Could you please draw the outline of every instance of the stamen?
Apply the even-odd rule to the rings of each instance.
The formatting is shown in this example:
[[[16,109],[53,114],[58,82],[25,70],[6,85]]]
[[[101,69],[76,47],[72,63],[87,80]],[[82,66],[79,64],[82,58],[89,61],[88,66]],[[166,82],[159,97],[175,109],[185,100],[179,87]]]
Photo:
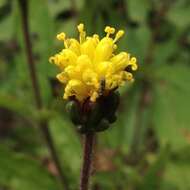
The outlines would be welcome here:
[[[137,59],[134,57],[132,57],[131,60],[132,63],[136,63]]]
[[[116,42],[124,35],[124,30],[119,30],[117,33],[113,42],[115,43]]]
[[[117,45],[115,43],[113,46],[114,51],[115,50],[117,49]]]
[[[132,62],[136,62],[136,58],[134,57],[132,57],[131,60]]]
[[[49,58],[49,62],[52,63],[54,63],[55,58],[53,56]]]
[[[84,42],[85,40],[86,32],[84,30],[84,25],[85,24],[81,23],[77,26],[77,28],[79,32],[79,37],[80,43]]]
[[[129,82],[130,81],[133,79],[133,75],[131,73],[127,72],[126,74],[126,78]]]
[[[82,33],[84,30],[84,25],[85,24],[81,23],[77,26],[79,33]]]
[[[62,32],[63,33],[61,33],[56,36],[58,40],[59,40],[62,41],[60,40],[64,41],[66,37],[66,34]]]
[[[99,41],[99,35],[95,34],[94,33],[93,37],[96,43],[100,42]]]
[[[61,33],[56,36],[58,40],[63,41],[64,41],[64,44],[65,48],[68,48],[68,44],[69,40],[67,39],[66,38],[66,34],[62,32],[63,33]]]
[[[106,37],[109,37],[111,35],[109,34],[114,34],[115,32],[115,28],[108,26],[106,26],[104,31],[107,33]]]
[[[115,28],[111,27],[110,31],[112,35],[113,34],[115,33]]]
[[[98,40],[99,40],[99,35],[95,34],[94,33],[93,38],[94,38]]]
[[[136,61],[137,63],[137,59],[134,57],[132,57],[130,61],[131,63],[131,67],[133,71],[137,70],[138,67]]]

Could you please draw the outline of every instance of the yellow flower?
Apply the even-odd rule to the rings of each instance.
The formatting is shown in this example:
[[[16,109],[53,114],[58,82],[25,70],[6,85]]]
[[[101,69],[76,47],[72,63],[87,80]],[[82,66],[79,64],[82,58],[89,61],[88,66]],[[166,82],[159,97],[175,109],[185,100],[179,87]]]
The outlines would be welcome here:
[[[79,24],[77,28],[79,32],[79,41],[75,39],[71,38],[67,38],[65,33],[61,33],[57,35],[57,40],[63,41],[65,48],[60,52],[51,57],[50,57],[49,61],[53,63],[59,67],[61,71],[57,76],[58,80],[65,85],[64,99],[68,99],[70,97],[75,97],[78,101],[82,102],[87,99],[90,99],[90,101],[95,102],[98,97],[103,95],[107,95],[111,91],[122,85],[127,81],[133,81],[133,75],[127,69],[129,66],[131,70],[135,71],[137,68],[136,58],[134,57],[131,58],[129,53],[125,52],[121,52],[117,54],[114,53],[117,48],[116,42],[123,36],[124,32],[123,30],[119,30],[116,34],[114,38],[109,36],[115,34],[115,28],[109,26],[105,27],[106,36],[99,40],[99,36],[96,34],[90,37],[86,35],[83,24]]]

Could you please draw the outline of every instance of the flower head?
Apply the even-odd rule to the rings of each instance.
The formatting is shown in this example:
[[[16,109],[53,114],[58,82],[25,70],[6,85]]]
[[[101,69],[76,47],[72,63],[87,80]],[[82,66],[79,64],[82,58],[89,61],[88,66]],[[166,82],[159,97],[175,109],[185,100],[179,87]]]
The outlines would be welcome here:
[[[99,40],[99,36],[96,33],[92,36],[86,36],[83,24],[79,24],[77,28],[79,32],[79,41],[73,38],[67,38],[65,33],[61,33],[57,35],[57,39],[63,42],[65,48],[58,53],[48,59],[60,68],[61,72],[57,76],[58,80],[65,85],[64,99],[67,99],[74,96],[80,103],[87,99],[90,99],[90,101],[95,102],[98,97],[108,95],[110,91],[112,91],[126,82],[124,81],[133,81],[133,76],[131,72],[129,72],[127,68],[130,67],[130,71],[131,70],[135,71],[137,68],[136,57],[131,57],[129,53],[125,52],[121,52],[116,55],[115,51],[117,48],[116,42],[124,35],[124,31],[120,30],[116,33],[114,38],[110,37],[115,34],[115,28],[108,26],[105,27],[106,36]]]

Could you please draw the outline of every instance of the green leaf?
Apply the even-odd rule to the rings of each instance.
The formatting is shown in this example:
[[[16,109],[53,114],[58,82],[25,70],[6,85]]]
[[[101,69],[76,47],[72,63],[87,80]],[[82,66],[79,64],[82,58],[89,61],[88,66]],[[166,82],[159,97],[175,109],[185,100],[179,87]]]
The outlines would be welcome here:
[[[185,190],[190,189],[190,183],[189,179],[190,173],[190,169],[189,164],[185,164],[181,163],[180,164],[172,163],[168,163],[165,169],[164,177],[164,181],[161,187],[161,189],[166,190]]]
[[[29,158],[24,155],[20,153],[13,152],[5,148],[0,146],[0,186],[3,185],[8,186],[8,188],[16,190],[49,190],[53,189],[58,190],[59,188],[57,184],[57,182],[55,178],[49,174],[49,172],[39,164],[37,160]]]
[[[6,2],[6,0],[0,0],[0,7],[2,7]]]
[[[174,4],[172,4],[171,8],[170,8],[168,13],[167,16],[168,20],[172,22],[174,24],[181,29],[183,29],[188,26],[190,25],[190,19],[189,15],[190,9],[190,4],[187,3],[186,0],[179,0],[181,1],[176,1],[176,3]]]
[[[126,174],[124,172],[120,171],[110,171],[108,172],[101,172],[97,173],[93,180],[95,184],[97,183],[101,188],[99,189],[109,190],[113,190],[117,189],[119,183],[119,185],[120,189],[124,189],[128,184],[128,182],[126,178]]]
[[[168,40],[164,43],[159,43],[155,44],[154,59],[154,64],[158,64],[159,65],[163,64],[164,65],[168,63],[170,58],[173,56],[176,56],[176,52],[179,52],[180,50],[178,43],[178,37],[177,35]]]
[[[151,33],[149,32],[151,32],[147,25],[143,25],[137,28],[127,28],[126,33],[126,34],[122,40],[120,42],[121,47],[123,48],[122,50],[127,48],[127,53],[128,51],[131,55],[136,57],[139,65],[140,66],[143,64],[144,60],[145,57],[147,53],[147,49],[150,41]]]
[[[155,90],[153,118],[155,125],[157,133],[162,143],[166,143],[167,142],[171,143],[173,147],[178,148],[187,144],[190,141],[186,135],[190,130],[189,126],[190,120],[189,113],[190,101],[189,103],[190,91],[188,85],[190,82],[189,68],[184,65],[175,65],[169,66],[165,65],[165,66],[157,68],[153,74],[157,79],[157,84],[155,84]]]
[[[30,120],[31,120],[33,116],[34,119],[34,108],[29,106],[30,105],[25,106],[27,105],[22,101],[17,98],[18,97],[13,96],[3,93],[1,93],[0,96],[0,107],[6,108],[7,109],[22,116],[27,119]]]
[[[80,170],[82,154],[81,143],[79,137],[77,133],[74,129],[76,128],[70,124],[72,123],[69,122],[65,119],[63,114],[61,115],[57,115],[57,117],[51,119],[50,122],[51,132],[55,141],[56,146],[58,150],[58,153],[62,161],[63,171],[67,171],[67,175],[70,181],[70,188],[73,189],[77,189],[76,182],[78,182],[78,176],[80,176]]]
[[[48,61],[49,58],[52,54],[53,39],[54,39],[53,21],[49,14],[48,9],[47,2],[43,1],[31,0],[29,3],[29,18],[28,23],[29,21],[30,36],[32,47],[34,59],[34,63],[36,64],[36,70],[37,76],[39,80],[40,88],[42,99],[47,106],[51,98],[51,94],[49,81],[49,76],[56,71],[54,69]],[[29,99],[34,99],[32,89],[32,87],[28,63],[26,56],[26,49],[24,41],[22,26],[21,21],[21,16],[19,7],[17,1],[13,2],[14,26],[15,37],[18,42],[19,46],[21,49],[14,57],[15,68],[12,75],[13,75],[16,85],[22,88],[22,86],[30,88],[26,90],[21,89],[28,95],[24,95]],[[21,91],[19,89],[19,94]]]
[[[126,7],[129,13],[129,15],[133,22],[134,21],[141,22],[145,22],[146,20],[146,16],[147,18],[148,11],[150,8],[150,4],[149,0],[140,0],[142,1],[136,0],[126,0],[126,6],[128,7]]]
[[[55,1],[48,1],[48,7],[50,12],[53,17],[55,17],[60,13],[65,12],[63,11],[69,10],[73,11],[73,8],[74,9],[75,9],[74,11],[76,11],[80,10],[83,6],[84,4],[84,0],[80,0],[76,1],[68,0],[63,1],[61,0],[57,0]]]
[[[157,157],[154,155],[146,155],[147,157],[149,156],[149,160],[153,159],[151,158],[150,158],[151,156],[155,156],[153,163],[151,163],[146,172],[144,176],[143,177],[142,183],[140,189],[145,190],[148,188],[149,189],[158,189],[161,181],[162,181],[163,175],[162,177],[162,172],[163,172],[168,161],[169,153],[170,153],[169,146],[166,145],[166,146],[161,149]]]
[[[70,37],[76,37],[77,35],[76,28],[77,24],[76,19],[72,18],[70,19],[68,19],[62,23],[57,24],[58,28],[57,26],[57,34],[63,32]],[[63,47],[63,44],[60,42],[58,42],[59,46],[61,49],[59,49],[60,51]]]
[[[55,1],[49,1],[48,3],[48,7],[52,16],[54,17],[58,16],[56,15],[62,11],[69,9],[71,4],[71,1],[69,0],[61,1],[63,0],[59,0]]]
[[[0,19],[1,25],[0,40],[4,41],[9,40],[10,40],[11,36],[13,32],[13,24],[14,20],[13,15],[11,11],[8,9],[11,9],[11,2],[7,2],[4,0],[0,0]]]
[[[35,60],[37,66],[37,70],[38,76],[40,83],[40,88],[43,101],[48,105],[52,95],[50,90],[50,86],[48,78],[52,74],[54,70],[50,63],[48,62],[49,58],[52,54],[53,47],[53,43],[55,38],[54,24],[53,19],[52,19],[48,10],[48,5],[47,1],[45,1],[31,0],[29,4],[30,9],[29,20],[31,31],[31,39],[33,46],[33,53],[39,58]],[[33,37],[32,39],[32,35],[33,33]]]

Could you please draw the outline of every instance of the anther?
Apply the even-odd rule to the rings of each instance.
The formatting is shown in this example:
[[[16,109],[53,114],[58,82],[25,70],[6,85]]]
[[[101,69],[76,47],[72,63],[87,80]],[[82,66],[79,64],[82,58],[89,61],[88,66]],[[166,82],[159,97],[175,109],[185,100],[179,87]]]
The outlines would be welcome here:
[[[131,62],[131,66],[132,70],[135,70],[133,71],[137,70],[138,67],[136,63],[137,61],[138,60],[134,57],[132,57],[130,61]]]
[[[54,63],[55,58],[54,57],[50,57],[49,60],[50,63]]]
[[[99,35],[95,34],[94,33],[93,38],[100,40],[99,39]]]
[[[77,28],[80,34],[81,33],[84,31],[84,25],[85,24],[81,23],[77,26]]]
[[[78,32],[79,30],[79,35],[80,43],[84,42],[85,40],[86,32],[84,30],[84,25],[85,24],[81,23],[77,26]]]
[[[56,36],[58,40],[61,40],[59,41],[63,40],[64,41],[66,37],[66,34],[62,32],[63,33],[61,33]]]
[[[115,32],[115,28],[108,26],[106,26],[104,31],[107,33],[106,37],[109,37],[110,34],[114,34]]]
[[[67,39],[66,38],[66,34],[63,32],[61,33],[56,36],[58,40],[63,41],[64,41],[64,44],[65,48],[68,48],[68,44],[69,40]]]
[[[117,33],[113,42],[115,43],[116,42],[124,35],[124,30],[119,30]]]

